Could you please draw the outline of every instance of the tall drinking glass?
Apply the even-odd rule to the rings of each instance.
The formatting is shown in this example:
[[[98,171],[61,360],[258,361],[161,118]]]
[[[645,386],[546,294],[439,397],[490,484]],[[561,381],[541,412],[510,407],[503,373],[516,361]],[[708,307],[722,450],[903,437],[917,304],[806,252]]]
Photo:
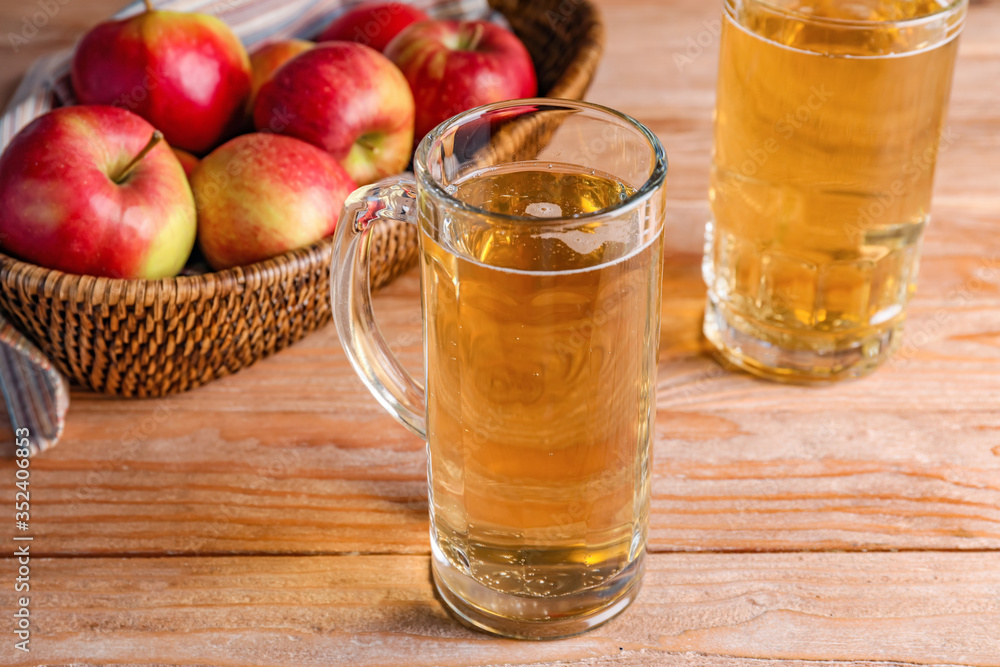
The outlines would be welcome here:
[[[713,218],[708,228],[703,274],[709,289],[704,329],[707,337],[725,359],[761,376],[786,381],[823,381],[863,375],[881,363],[898,344],[907,303],[914,291],[922,233],[928,221],[936,157],[954,139],[943,129],[958,41],[967,10],[967,0],[725,0],[710,195]]]
[[[420,143],[414,161],[415,183],[403,178],[359,190],[349,198],[337,232],[333,293],[337,329],[352,364],[377,399],[408,428],[427,441],[433,577],[443,601],[466,623],[501,635],[526,638],[553,638],[579,633],[605,621],[626,607],[638,591],[646,542],[660,311],[666,159],[658,140],[638,122],[612,110],[580,102],[538,99],[494,104],[457,116],[438,127]],[[410,377],[390,353],[374,322],[368,285],[368,243],[371,221],[384,216],[418,225],[425,359],[423,384]]]

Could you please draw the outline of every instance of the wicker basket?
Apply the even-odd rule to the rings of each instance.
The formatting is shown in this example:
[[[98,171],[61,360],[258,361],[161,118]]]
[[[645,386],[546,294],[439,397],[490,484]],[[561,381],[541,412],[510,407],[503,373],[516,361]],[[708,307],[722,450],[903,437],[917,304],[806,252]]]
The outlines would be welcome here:
[[[35,266],[0,254],[0,308],[73,382],[99,392],[129,397],[152,397],[185,391],[236,371],[294,343],[331,320],[329,283],[333,244],[329,238],[315,244],[260,263],[199,276],[184,276],[153,281],[112,279],[72,275]],[[532,55],[538,76],[540,95],[580,99],[589,85],[601,55],[604,29],[595,8],[586,0],[491,0],[491,5],[505,15]],[[373,231],[373,285],[380,288],[413,266],[417,257],[417,231],[412,225],[384,223]]]

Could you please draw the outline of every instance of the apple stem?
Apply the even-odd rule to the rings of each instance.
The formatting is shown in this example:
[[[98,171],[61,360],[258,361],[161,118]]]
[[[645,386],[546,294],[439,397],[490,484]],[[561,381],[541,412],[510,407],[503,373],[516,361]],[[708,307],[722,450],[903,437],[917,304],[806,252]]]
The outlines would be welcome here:
[[[485,29],[481,23],[476,23],[474,27],[474,31],[471,37],[465,46],[465,50],[471,51],[475,51],[481,40]]]
[[[152,12],[154,11],[154,7],[152,1],[153,0],[144,0],[145,7],[147,12]]]
[[[163,135],[159,130],[155,130],[152,134],[150,139],[141,151],[115,176],[111,178],[115,183],[120,184],[125,180],[137,164],[163,139]]]

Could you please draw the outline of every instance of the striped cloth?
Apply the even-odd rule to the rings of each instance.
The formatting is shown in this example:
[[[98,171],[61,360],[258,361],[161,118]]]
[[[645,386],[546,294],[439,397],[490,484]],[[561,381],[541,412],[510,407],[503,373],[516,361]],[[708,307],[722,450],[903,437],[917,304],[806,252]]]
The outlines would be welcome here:
[[[0,314],[0,387],[14,428],[29,428],[32,453],[37,453],[56,443],[61,435],[69,400],[67,382],[33,344],[22,335]],[[358,2],[339,0],[162,0],[155,3],[157,8],[215,15],[226,22],[250,50],[264,41],[291,38],[314,38],[331,19]],[[0,120],[0,150],[6,147],[17,132],[35,118],[56,106],[74,104],[75,100],[69,79],[72,50],[66,49],[38,59],[25,74]],[[490,10],[487,0],[408,0],[437,18],[486,19],[503,22],[502,16]],[[143,2],[137,0],[117,14],[116,19],[143,12]]]

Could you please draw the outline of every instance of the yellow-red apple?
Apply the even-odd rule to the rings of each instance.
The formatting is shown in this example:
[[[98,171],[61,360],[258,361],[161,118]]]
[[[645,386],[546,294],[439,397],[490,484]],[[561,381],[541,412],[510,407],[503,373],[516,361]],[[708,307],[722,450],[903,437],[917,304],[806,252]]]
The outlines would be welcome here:
[[[162,131],[169,145],[199,154],[205,153],[239,128],[243,120],[246,101],[250,90],[250,62],[244,47],[228,26],[216,17],[203,14],[154,10],[147,0],[147,10],[134,16],[97,25],[82,38],[74,53],[71,72],[73,87],[80,103],[111,105],[131,110]]]
[[[328,153],[295,138],[267,133],[252,133],[230,140],[204,158],[194,172],[191,181],[198,210],[198,244],[210,266],[218,270],[260,261],[315,242],[333,232],[345,199],[356,187],[354,181]]]
[[[254,122],[257,130],[275,132],[304,140],[329,152],[358,184],[366,184],[402,171],[409,162],[412,148],[414,113],[413,97],[402,73],[384,56],[371,48],[352,42],[326,42],[298,55],[279,68],[259,91],[254,111]]]
[[[131,112],[109,106],[74,106],[55,109],[31,122],[17,134],[0,158],[0,246],[4,251],[39,265],[69,273],[129,279],[154,279],[178,274],[195,245],[196,213],[192,193],[182,167],[161,136],[149,123]]]
[[[251,91],[248,100],[248,113],[252,115],[253,109],[257,94],[260,88],[272,75],[278,68],[297,55],[314,47],[316,43],[300,39],[289,39],[266,43],[255,50],[250,56],[252,74]]]
[[[488,103],[536,96],[537,80],[531,57],[522,42],[511,32],[496,24],[483,21],[460,21],[446,20],[416,23],[404,30],[387,46],[385,53],[402,71],[410,85],[416,103],[415,144],[441,122],[463,111]]]

